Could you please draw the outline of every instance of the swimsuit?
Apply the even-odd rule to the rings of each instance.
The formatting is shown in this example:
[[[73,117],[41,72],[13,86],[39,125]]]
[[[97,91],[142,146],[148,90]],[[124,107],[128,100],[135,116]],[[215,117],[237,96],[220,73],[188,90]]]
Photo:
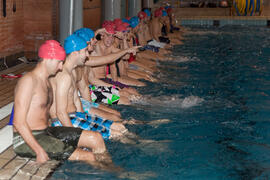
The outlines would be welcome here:
[[[163,48],[165,47],[166,43],[159,42],[154,39],[149,41],[148,40],[148,45],[151,45],[156,47]]]
[[[90,114],[89,111],[90,113],[91,108],[94,108],[92,107],[97,108],[99,107],[99,104],[92,102],[86,100],[82,98],[80,98],[84,112],[88,113],[89,114]]]
[[[133,53],[130,53],[130,56],[128,60],[128,63],[130,63],[136,60],[136,56],[133,55]]]
[[[99,117],[89,115],[89,114],[81,112],[78,112],[74,113],[69,113],[69,115],[71,122],[74,127],[80,128],[84,130],[89,130],[99,132],[105,140],[109,139],[110,135],[110,128],[113,122],[113,121],[103,119]],[[62,125],[58,118],[54,118],[53,120],[52,118],[52,124],[50,124],[54,127],[58,126],[62,126]]]
[[[151,45],[146,45],[142,47],[146,50],[150,50],[154,52],[159,52],[159,47],[158,47]]]
[[[163,36],[167,36],[167,32],[166,27],[164,24],[161,29],[162,35]]]
[[[117,72],[117,76],[120,77],[120,70],[118,64],[119,63],[121,59],[120,58],[115,61],[115,65]],[[107,75],[111,74],[110,65],[107,65],[106,68],[106,75]]]
[[[109,87],[101,86],[89,85],[90,96],[92,101],[96,103],[98,103],[102,102],[106,104],[113,105],[111,104],[116,104],[118,103],[120,99],[119,90],[118,88]]]
[[[159,37],[159,41],[167,44],[170,44],[170,42],[169,38],[168,38],[161,36]]]
[[[120,71],[118,63],[119,63],[121,59],[117,59],[115,62],[115,66],[117,71],[117,76],[120,77]]]
[[[138,70],[140,68],[138,66],[133,64],[129,64],[129,69]]]
[[[73,152],[74,152],[77,147],[78,142],[82,132],[82,129],[78,128],[70,127],[49,127],[43,130],[36,130],[32,131],[33,136],[34,136],[37,141],[47,153],[50,159],[59,160],[64,160],[68,159]],[[14,132],[13,140],[13,144],[14,152],[18,155],[22,157],[34,158],[36,157],[36,153],[29,147],[20,134],[16,132]]]
[[[114,85],[120,88],[121,89],[125,88],[129,88],[129,86],[120,82],[116,81],[114,81],[110,78],[102,78],[100,79],[107,83]]]
[[[176,27],[175,28],[172,24],[170,25],[171,29],[170,32],[173,33],[173,31],[180,31],[180,28]]]

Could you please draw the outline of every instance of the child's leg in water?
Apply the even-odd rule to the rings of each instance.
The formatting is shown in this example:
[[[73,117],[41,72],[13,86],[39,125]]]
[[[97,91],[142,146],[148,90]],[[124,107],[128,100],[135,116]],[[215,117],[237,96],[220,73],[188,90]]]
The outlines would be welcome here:
[[[128,130],[123,124],[123,123],[128,124],[147,124],[152,126],[167,123],[171,121],[167,119],[161,119],[148,122],[131,119],[133,120],[127,120],[122,123],[114,122],[111,126],[111,134],[110,138],[113,139],[118,140],[123,143],[128,144],[136,144],[142,142],[157,142],[153,140],[151,140],[143,139],[137,135],[133,133],[128,131]]]

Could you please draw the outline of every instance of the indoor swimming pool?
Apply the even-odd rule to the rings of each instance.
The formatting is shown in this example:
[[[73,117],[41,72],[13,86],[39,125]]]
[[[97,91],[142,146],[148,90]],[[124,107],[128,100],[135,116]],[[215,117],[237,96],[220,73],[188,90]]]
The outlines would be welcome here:
[[[127,125],[128,129],[144,140],[140,140],[135,144],[124,144],[117,141],[107,141],[106,146],[115,164],[123,168],[126,173],[112,173],[94,169],[90,166],[79,162],[65,162],[52,174],[51,179],[115,179],[126,177],[132,179],[190,179],[194,180],[249,179],[270,179],[270,28],[264,27],[230,26],[216,27],[191,27],[183,40],[184,44],[173,48],[173,54],[174,60],[159,63],[159,71],[155,76],[159,79],[158,83],[147,83],[147,87],[137,88],[144,97],[130,106],[120,106],[116,107],[121,113],[124,119],[135,119],[149,122],[142,125]]]

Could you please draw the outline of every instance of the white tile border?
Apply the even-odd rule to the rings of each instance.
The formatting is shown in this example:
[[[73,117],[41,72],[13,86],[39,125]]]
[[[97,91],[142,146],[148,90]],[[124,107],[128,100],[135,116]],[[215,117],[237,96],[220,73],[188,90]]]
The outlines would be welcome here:
[[[1,153],[5,150],[12,145],[13,133],[13,126],[9,125],[5,126],[4,128],[0,129],[0,141],[1,139],[0,148],[0,153]]]
[[[5,150],[10,146],[12,145],[13,133],[13,126],[9,125],[6,125],[6,126],[0,129],[0,153],[1,153]],[[14,103],[12,102],[1,108],[0,109],[0,121],[4,119],[6,117],[11,114],[12,108]]]
[[[12,108],[14,103],[12,103],[14,102],[10,103],[1,108],[0,109],[0,121],[4,119],[6,117],[11,114]]]

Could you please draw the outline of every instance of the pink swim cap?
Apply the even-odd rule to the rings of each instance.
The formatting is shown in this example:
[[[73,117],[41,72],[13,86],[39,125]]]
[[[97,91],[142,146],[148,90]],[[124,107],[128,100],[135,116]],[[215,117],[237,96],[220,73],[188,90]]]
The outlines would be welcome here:
[[[41,58],[52,59],[61,60],[61,61],[65,60],[66,54],[64,49],[60,44],[60,43],[54,40],[47,40],[46,42],[41,45],[39,49],[38,56]]]
[[[115,30],[114,26],[109,24],[110,25],[107,25],[104,27],[107,33],[111,34],[115,34],[115,32],[114,28]]]

